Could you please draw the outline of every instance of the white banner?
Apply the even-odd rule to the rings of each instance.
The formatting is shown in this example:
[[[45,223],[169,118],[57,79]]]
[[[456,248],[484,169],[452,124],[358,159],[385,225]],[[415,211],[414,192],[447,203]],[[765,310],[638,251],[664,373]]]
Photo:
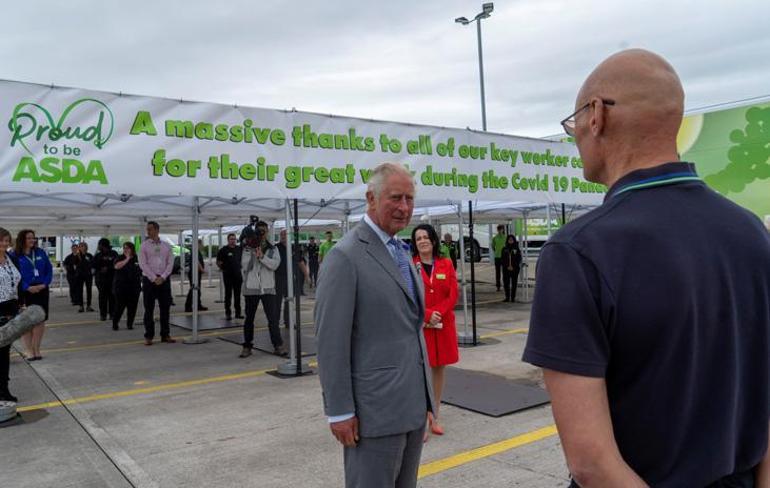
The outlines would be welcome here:
[[[582,179],[582,163],[574,146],[563,143],[471,131],[330,116],[118,94],[6,81],[0,81],[0,116],[4,121],[0,131],[0,178],[2,189],[40,193],[57,192],[245,198],[303,198],[308,200],[362,198],[370,169],[384,161],[403,162],[413,171],[418,184],[417,195],[420,201],[472,200],[549,202],[587,204],[600,204],[606,188]]]

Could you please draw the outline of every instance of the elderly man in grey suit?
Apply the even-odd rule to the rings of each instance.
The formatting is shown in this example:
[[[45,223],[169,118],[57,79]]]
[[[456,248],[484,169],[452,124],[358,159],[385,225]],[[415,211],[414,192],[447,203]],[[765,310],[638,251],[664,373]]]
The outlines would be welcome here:
[[[325,408],[333,435],[344,447],[345,480],[347,488],[415,488],[428,410],[433,411],[432,391],[422,330],[424,309],[422,282],[412,264],[408,247],[395,236],[409,224],[413,212],[415,188],[412,174],[400,164],[384,163],[374,169],[369,181],[366,195],[368,208],[364,219],[333,248],[325,259],[320,273],[315,312],[319,370]]]

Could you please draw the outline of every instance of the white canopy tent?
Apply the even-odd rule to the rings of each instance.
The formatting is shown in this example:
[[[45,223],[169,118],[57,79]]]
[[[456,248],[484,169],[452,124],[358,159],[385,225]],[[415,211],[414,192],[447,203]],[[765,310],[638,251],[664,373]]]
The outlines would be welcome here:
[[[289,222],[290,236],[296,234],[303,220],[323,219],[339,222],[347,230],[352,217],[365,211],[364,193],[371,169],[384,160],[405,164],[414,172],[417,185],[417,216],[451,220],[453,211],[461,219],[464,205],[471,199],[489,218],[533,213],[555,201],[584,206],[598,203],[603,190],[582,180],[581,164],[574,145],[477,131],[359,119],[293,111],[283,111],[194,102],[4,81],[0,81],[0,112],[9,116],[8,131],[0,131],[0,179],[4,187],[0,203],[6,209],[0,225],[16,230],[22,227],[34,228],[39,235],[81,234],[86,235],[143,234],[146,222],[158,221],[164,234],[191,229],[193,254],[197,254],[200,229],[245,224],[251,214],[264,220]],[[198,342],[197,310],[193,312],[193,342]],[[197,282],[197,267],[193,266],[193,282]],[[292,342],[293,358],[299,356]]]

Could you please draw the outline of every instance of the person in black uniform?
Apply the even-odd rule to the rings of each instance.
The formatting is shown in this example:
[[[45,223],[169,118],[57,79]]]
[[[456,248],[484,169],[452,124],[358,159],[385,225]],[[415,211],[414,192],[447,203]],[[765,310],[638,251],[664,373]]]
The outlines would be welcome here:
[[[113,293],[115,301],[115,307],[112,318],[113,326],[113,330],[118,330],[120,320],[125,309],[126,313],[127,328],[132,330],[141,290],[142,274],[134,244],[130,242],[123,243],[123,255],[119,256],[115,263],[115,270],[113,284]]]
[[[677,137],[683,118],[685,92],[673,67],[660,56],[639,48],[614,53],[590,74],[577,95],[573,113],[561,122],[567,134],[575,138],[586,180],[608,187],[602,205],[559,229],[541,249],[524,360],[542,368],[552,403],[552,410],[574,486],[663,487],[770,487],[770,452],[768,448],[770,409],[770,235],[758,216],[717,193],[698,176],[694,164],[678,160]]]
[[[217,265],[221,271],[224,284],[225,294],[224,300],[225,304],[226,320],[232,320],[232,311],[231,304],[234,306],[236,319],[243,319],[241,304],[241,289],[243,281],[241,266],[242,248],[238,245],[237,236],[233,233],[227,234],[227,245],[219,249],[216,258]]]
[[[319,269],[319,247],[315,240],[314,236],[310,236],[308,245],[307,249],[309,268],[309,275],[310,287],[313,288],[315,287],[317,282]]]
[[[71,246],[71,254],[66,257],[63,262],[63,267],[64,267],[69,288],[69,294],[72,305],[78,305],[80,301],[78,298],[77,287],[77,268],[79,261],[79,247],[76,243]]]
[[[115,263],[118,257],[117,253],[112,248],[108,238],[103,238],[98,241],[97,252],[93,259],[94,273],[96,285],[99,294],[98,298],[100,319],[104,321],[112,318],[115,307],[113,292],[113,285],[115,269]]]
[[[88,244],[82,241],[79,245],[79,254],[80,260],[77,269],[77,281],[76,286],[78,289],[78,295],[80,299],[78,304],[79,308],[78,312],[88,311],[93,313],[92,302],[93,270],[93,255],[88,252]],[[82,292],[85,286],[85,294]],[[86,307],[84,310],[84,303]]]
[[[515,236],[509,234],[506,239],[506,243],[501,255],[503,282],[505,293],[505,297],[504,301],[509,302],[515,302],[517,288],[517,284],[522,258],[522,256]]]
[[[198,258],[197,262],[198,270],[198,277],[197,288],[199,292],[198,295],[198,302],[197,306],[199,311],[205,311],[209,308],[202,306],[202,296],[200,284],[201,284],[202,276],[205,270],[204,261],[201,250],[203,245],[202,240],[198,240]],[[192,312],[193,278],[192,258],[191,260],[192,249],[190,249],[188,253],[186,253],[185,258],[188,268],[188,280],[191,285],[186,298],[185,307],[185,312]]]

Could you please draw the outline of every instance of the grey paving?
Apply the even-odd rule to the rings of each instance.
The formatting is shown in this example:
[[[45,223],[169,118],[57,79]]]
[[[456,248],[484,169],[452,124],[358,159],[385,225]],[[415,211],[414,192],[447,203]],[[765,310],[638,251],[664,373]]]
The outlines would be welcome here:
[[[55,400],[54,396],[32,369],[36,369],[62,398],[75,398],[129,391],[110,398],[93,400],[71,406],[72,414],[62,407],[50,407],[23,412],[24,423],[0,429],[0,467],[6,487],[128,487],[124,474],[137,486],[180,487],[342,487],[341,450],[330,434],[322,410],[318,379],[314,376],[285,380],[261,373],[277,366],[281,358],[256,352],[251,358],[237,359],[240,347],[216,339],[221,333],[238,340],[240,330],[210,331],[212,340],[203,345],[168,344],[142,345],[142,329],[111,331],[110,324],[97,321],[97,314],[78,314],[65,297],[54,297],[50,323],[44,342],[44,361],[29,364],[13,357],[11,389],[21,398],[20,408]],[[419,481],[421,487],[567,486],[567,474],[557,436],[434,474]],[[526,327],[530,308],[525,304],[503,304],[491,285],[491,268],[483,263],[480,268],[478,331],[480,336],[498,334],[485,346],[461,349],[461,368],[495,373],[528,385],[542,382],[537,370],[519,361],[527,334],[510,334],[509,329]],[[423,451],[424,464],[553,424],[547,405],[497,419],[443,405],[441,415],[447,435],[430,439]],[[204,301],[214,316],[223,315],[216,288],[204,288]],[[312,332],[312,292],[303,305],[303,324]],[[257,316],[257,328],[266,326],[261,311]],[[190,332],[172,327],[179,339]],[[175,313],[179,313],[184,300],[177,296]],[[206,381],[174,387],[166,386],[196,380]],[[136,393],[132,390],[156,388],[160,390]]]

